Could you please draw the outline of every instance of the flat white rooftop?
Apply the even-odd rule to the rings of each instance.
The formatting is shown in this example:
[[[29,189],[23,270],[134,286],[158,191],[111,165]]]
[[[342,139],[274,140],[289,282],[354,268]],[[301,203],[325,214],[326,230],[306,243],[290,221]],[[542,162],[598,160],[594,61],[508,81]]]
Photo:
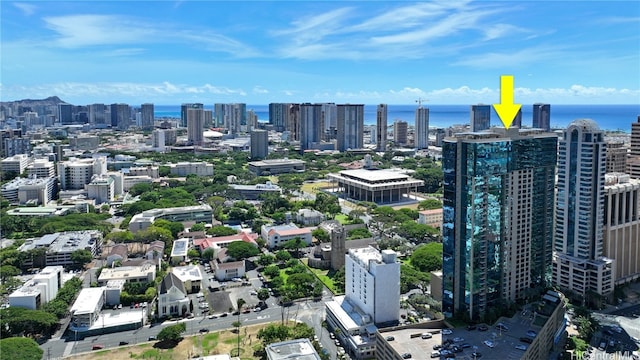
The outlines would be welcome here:
[[[187,255],[189,246],[188,247],[189,242],[189,238],[183,238],[175,241],[174,241],[172,250],[171,255],[171,257],[185,256]]]
[[[150,264],[146,264],[141,266],[129,266],[110,268],[106,268],[102,270],[98,280],[102,282],[103,281],[108,281],[112,280],[121,279],[125,280],[131,278],[136,278],[149,277],[149,274],[155,274],[155,267]]]
[[[195,265],[184,266],[176,267],[172,268],[171,272],[175,274],[183,283],[187,281],[201,281],[203,277],[199,267]]]
[[[101,297],[103,297],[106,287],[98,287],[96,288],[83,288],[79,294],[76,300],[70,310],[71,314],[76,314],[93,313],[96,309]]]
[[[406,180],[410,177],[408,175],[396,172],[384,170],[376,170],[358,169],[353,170],[346,170],[340,171],[340,174],[347,176],[358,178],[366,182],[374,182],[384,180]]]

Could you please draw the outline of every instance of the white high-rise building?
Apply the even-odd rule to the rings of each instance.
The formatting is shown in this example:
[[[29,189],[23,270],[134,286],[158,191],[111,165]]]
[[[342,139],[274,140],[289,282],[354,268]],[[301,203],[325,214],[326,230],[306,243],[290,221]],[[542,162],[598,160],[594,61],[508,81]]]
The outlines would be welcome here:
[[[29,177],[44,178],[55,177],[55,164],[47,159],[35,159],[33,163],[27,166],[26,170]]]
[[[423,149],[428,148],[429,121],[429,109],[420,106],[416,109],[415,116],[415,131],[414,138],[415,148],[419,149]]]
[[[72,158],[67,161],[57,163],[59,181],[61,190],[75,190],[84,189],[85,185],[90,184],[93,175],[102,175],[107,173],[106,157],[96,157],[98,158],[84,159],[80,159]]]
[[[102,176],[95,176],[92,180],[87,186],[88,198],[95,199],[96,204],[108,203],[112,202],[115,198],[115,186],[114,179],[106,175]]]
[[[347,299],[373,318],[376,324],[398,322],[400,315],[400,264],[396,259],[396,253],[391,250],[385,250],[381,252],[371,246],[366,248],[350,249],[345,258],[345,294]]]
[[[581,119],[573,121],[564,132],[559,144],[556,214],[556,225],[554,237],[553,282],[559,288],[572,291],[576,297],[584,299],[593,293],[605,296],[613,292],[614,280],[614,262],[603,255],[604,204],[605,194],[606,145],[603,133],[595,122],[589,119]]]

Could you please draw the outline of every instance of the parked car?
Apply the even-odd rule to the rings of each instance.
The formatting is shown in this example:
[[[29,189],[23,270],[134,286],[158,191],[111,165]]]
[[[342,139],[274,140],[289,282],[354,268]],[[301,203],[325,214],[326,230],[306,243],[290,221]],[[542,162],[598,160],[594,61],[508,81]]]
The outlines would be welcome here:
[[[427,332],[428,333],[422,333],[421,338],[424,339],[428,339],[432,338],[432,334]]]
[[[533,342],[533,339],[526,337],[521,337],[520,340],[522,342],[530,344]]]
[[[459,342],[463,342],[464,340],[464,338],[460,337],[456,337],[452,340],[457,343]]]
[[[412,355],[409,353],[404,353],[401,355],[403,359],[407,359],[412,358]]]
[[[434,345],[433,346],[433,350],[438,350],[442,349],[442,345],[440,344],[436,344]]]
[[[528,330],[526,333],[526,335],[530,337],[535,338],[537,334],[536,332],[532,330]]]
[[[209,331],[209,330],[205,328],[202,328],[198,331],[201,333],[208,333]]]
[[[476,329],[476,325],[471,324],[467,326],[467,330],[472,331],[470,330],[474,330]]]
[[[214,314],[212,314],[207,317],[210,319],[216,319],[218,316]]]
[[[120,341],[119,344],[119,346],[128,345],[129,343],[125,341]]]
[[[478,330],[481,331],[486,331],[488,330],[488,326],[487,326],[483,324],[479,326],[478,325]]]
[[[104,345],[100,344],[95,344],[93,345],[92,346],[92,350],[99,350],[104,348]]]
[[[528,347],[527,345],[519,344],[520,345],[516,345],[515,348],[519,350],[526,351]]]
[[[444,335],[450,335],[454,332],[452,330],[448,329],[442,329],[441,333]]]
[[[431,358],[437,358],[441,356],[439,355],[441,355],[439,351],[433,351],[431,354]]]
[[[486,340],[482,342],[487,346],[491,348],[495,347],[495,343],[493,341],[489,340]]]
[[[155,341],[157,340],[156,336],[150,336],[148,339],[148,341]]]
[[[384,339],[387,341],[391,341],[395,340],[395,337],[393,336],[388,336]]]

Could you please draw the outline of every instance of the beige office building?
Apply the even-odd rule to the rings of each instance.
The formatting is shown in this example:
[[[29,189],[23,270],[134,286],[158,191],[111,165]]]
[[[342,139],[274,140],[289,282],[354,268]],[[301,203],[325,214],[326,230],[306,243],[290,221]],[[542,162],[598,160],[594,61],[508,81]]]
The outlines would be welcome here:
[[[640,180],[630,178],[629,174],[615,173],[606,174],[605,185],[605,207],[604,242],[604,256],[615,260],[615,284],[622,284],[630,282],[640,277],[640,230]]]

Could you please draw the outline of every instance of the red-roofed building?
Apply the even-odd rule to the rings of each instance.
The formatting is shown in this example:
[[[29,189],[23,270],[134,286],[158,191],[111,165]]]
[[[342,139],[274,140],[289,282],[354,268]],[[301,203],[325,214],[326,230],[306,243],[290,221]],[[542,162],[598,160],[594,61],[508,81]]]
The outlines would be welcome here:
[[[268,247],[272,248],[284,245],[288,241],[299,237],[305,245],[310,245],[312,241],[311,228],[299,228],[294,224],[287,224],[289,225],[273,226],[270,227],[266,226],[262,226],[261,233],[262,237],[266,242]]]
[[[258,247],[256,240],[258,238],[258,234],[252,233],[240,232],[240,233],[233,235],[217,237],[211,237],[196,239],[194,239],[194,246],[198,248],[201,252],[210,247],[213,247],[214,249],[225,248],[227,247],[229,243],[237,241],[242,241],[250,243],[257,247]]]

